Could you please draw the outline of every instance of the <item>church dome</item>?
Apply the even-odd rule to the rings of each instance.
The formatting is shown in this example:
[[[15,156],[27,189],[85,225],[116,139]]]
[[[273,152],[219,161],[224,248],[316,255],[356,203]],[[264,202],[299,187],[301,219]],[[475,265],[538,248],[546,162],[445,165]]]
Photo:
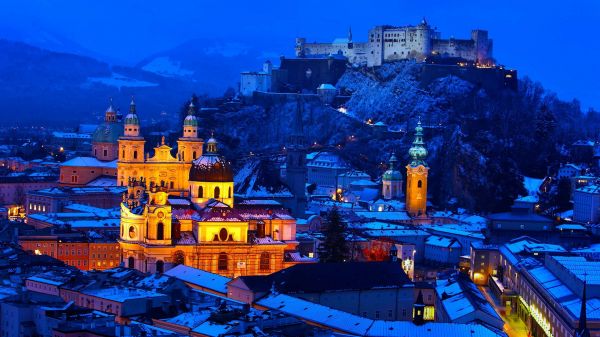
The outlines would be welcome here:
[[[124,123],[127,125],[140,125],[138,116],[136,112],[136,104],[133,97],[132,98],[130,104],[129,112],[125,117]]]
[[[214,138],[210,138],[207,142],[207,149],[205,154],[194,160],[189,173],[189,181],[204,182],[233,182],[233,171],[230,164],[225,159],[225,158],[217,154],[217,143]]]
[[[400,181],[402,180],[402,176],[401,172],[396,169],[397,158],[396,157],[393,153],[389,161],[390,165],[388,170],[384,172],[382,179],[388,181]]]
[[[119,137],[123,135],[123,130],[122,126],[118,123],[114,122],[105,122],[98,126],[94,132],[92,138],[92,143],[115,143],[118,141]]]
[[[184,126],[198,126],[198,121],[195,115],[195,106],[192,99],[190,102],[188,109],[188,114],[185,118],[183,122]],[[211,138],[213,141],[215,140]]]
[[[197,118],[193,115],[188,115],[184,120],[184,126],[198,126],[198,122]]]
[[[124,123],[128,125],[139,125],[139,119],[136,113],[129,113],[125,116]]]

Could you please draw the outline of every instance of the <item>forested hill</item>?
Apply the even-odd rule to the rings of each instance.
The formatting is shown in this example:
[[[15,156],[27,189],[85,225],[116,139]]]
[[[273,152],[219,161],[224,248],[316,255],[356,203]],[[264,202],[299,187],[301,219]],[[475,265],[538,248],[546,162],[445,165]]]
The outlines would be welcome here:
[[[517,90],[504,89],[488,92],[474,84],[453,76],[440,78],[425,86],[417,79],[422,65],[410,62],[401,62],[374,69],[349,69],[337,84],[338,88],[353,95],[346,105],[346,114],[312,101],[305,102],[305,133],[313,147],[330,146],[357,167],[377,178],[385,169],[390,153],[395,150],[403,163],[408,161],[407,151],[413,139],[412,133],[417,116],[421,115],[425,126],[425,138],[429,152],[430,180],[429,189],[435,203],[443,208],[454,197],[461,206],[484,212],[506,210],[517,196],[525,193],[522,182],[522,176],[544,177],[549,165],[567,156],[570,144],[579,139],[596,139],[600,126],[600,116],[596,111],[582,112],[577,101],[567,102],[559,100],[554,93],[546,91],[541,85],[526,78],[520,80]],[[219,117],[232,122],[213,126],[231,137],[228,141],[239,155],[262,149],[273,149],[285,145],[285,136],[289,133],[296,102],[288,102],[283,104],[252,106]],[[369,119],[374,123],[381,122],[387,126],[370,126],[363,122]]]

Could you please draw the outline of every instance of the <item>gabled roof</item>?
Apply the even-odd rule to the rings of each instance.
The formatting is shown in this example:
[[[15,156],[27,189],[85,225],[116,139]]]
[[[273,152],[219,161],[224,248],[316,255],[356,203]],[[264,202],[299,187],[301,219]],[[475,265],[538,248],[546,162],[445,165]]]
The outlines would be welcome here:
[[[299,264],[267,276],[243,276],[239,278],[250,289],[256,292],[266,292],[274,286],[276,291],[282,293],[313,293],[329,291],[356,290],[365,290],[377,288],[413,287],[412,283],[403,270],[400,263],[384,262],[347,262],[345,263],[329,263]]]

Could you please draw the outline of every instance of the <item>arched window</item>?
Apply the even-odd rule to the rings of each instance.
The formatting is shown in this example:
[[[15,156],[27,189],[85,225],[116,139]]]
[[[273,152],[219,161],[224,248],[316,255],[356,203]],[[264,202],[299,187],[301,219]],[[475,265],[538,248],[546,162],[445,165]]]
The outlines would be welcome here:
[[[160,221],[157,225],[157,240],[164,240],[164,224],[161,222]]]
[[[159,259],[156,263],[156,272],[159,273],[163,273],[164,271],[164,261],[160,260]]]
[[[422,188],[422,181],[420,180],[418,180],[418,188]]]
[[[193,151],[192,158],[192,159],[196,159],[196,151]]]
[[[181,151],[181,156],[180,160],[184,160],[185,156],[185,151]]]
[[[231,187],[229,187],[228,190],[228,198],[231,198]]]
[[[203,198],[203,188],[202,186],[198,186],[198,190],[197,197],[199,198]]]
[[[122,158],[125,158],[125,150],[122,150]]]
[[[261,252],[260,258],[259,269],[262,271],[269,271],[270,269],[270,254],[267,252],[263,252],[262,254]]]
[[[174,189],[174,181],[170,181],[170,189]]]
[[[220,197],[220,189],[217,185],[217,187],[215,187],[214,192],[214,197],[215,199],[219,199]]]
[[[128,268],[133,269],[135,268],[135,260],[133,256],[132,256],[128,258]]]
[[[134,150],[133,153],[133,159],[137,159],[137,150]]]
[[[219,254],[218,259],[218,270],[220,271],[224,271],[228,270],[228,257],[226,253],[223,252]]]
[[[225,228],[221,228],[221,230],[219,232],[219,240],[222,241],[226,241],[228,238],[228,232]]]

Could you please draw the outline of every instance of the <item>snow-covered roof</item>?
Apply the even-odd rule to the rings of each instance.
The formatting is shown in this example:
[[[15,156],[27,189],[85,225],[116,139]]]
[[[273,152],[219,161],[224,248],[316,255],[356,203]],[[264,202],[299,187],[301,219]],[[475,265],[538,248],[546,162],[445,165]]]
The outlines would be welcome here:
[[[166,297],[166,295],[152,291],[148,291],[140,289],[132,288],[123,288],[114,286],[114,287],[84,290],[83,293],[92,296],[109,300],[117,302],[123,302],[134,299],[143,299],[153,297]]]
[[[208,289],[216,292],[226,294],[227,290],[226,284],[232,279],[223,276],[183,265],[179,265],[163,273],[166,275],[174,277],[183,281],[189,284]]]
[[[176,325],[187,327],[192,329],[196,327],[204,322],[210,317],[211,313],[209,310],[203,310],[199,311],[184,312],[176,316],[170,318],[160,319],[163,321]]]
[[[315,322],[324,326],[350,333],[362,336],[366,335],[370,327],[373,323],[373,320],[358,316],[298,298],[282,294],[276,294],[261,299],[257,301],[258,305],[274,310],[280,311],[297,318]]]
[[[205,321],[193,329],[191,330],[194,332],[200,334],[204,336],[214,337],[218,337],[226,335],[232,331],[237,325],[226,324],[222,324],[214,322],[209,321]]]
[[[461,248],[461,246],[459,242],[452,238],[449,238],[440,236],[432,235],[426,239],[426,244],[429,245],[438,247],[449,248]]]
[[[101,161],[93,157],[76,157],[62,163],[61,166],[80,167],[95,167],[112,168],[117,169],[117,160],[111,161]]]
[[[395,321],[373,320],[334,309],[298,298],[282,294],[276,294],[258,300],[257,304],[272,310],[276,310],[300,319],[319,324],[319,325],[354,335],[376,337],[420,337],[461,336],[496,337],[505,336],[504,334],[495,332],[482,325],[474,324],[439,323],[429,323],[419,326],[409,321]]]
[[[411,219],[407,212],[403,211],[377,212],[361,211],[357,211],[354,213],[358,216],[363,217],[369,219],[379,220],[386,221],[384,220],[391,221],[407,221]]]
[[[324,90],[338,90],[333,85],[326,83],[324,83],[320,85],[317,89]]]

